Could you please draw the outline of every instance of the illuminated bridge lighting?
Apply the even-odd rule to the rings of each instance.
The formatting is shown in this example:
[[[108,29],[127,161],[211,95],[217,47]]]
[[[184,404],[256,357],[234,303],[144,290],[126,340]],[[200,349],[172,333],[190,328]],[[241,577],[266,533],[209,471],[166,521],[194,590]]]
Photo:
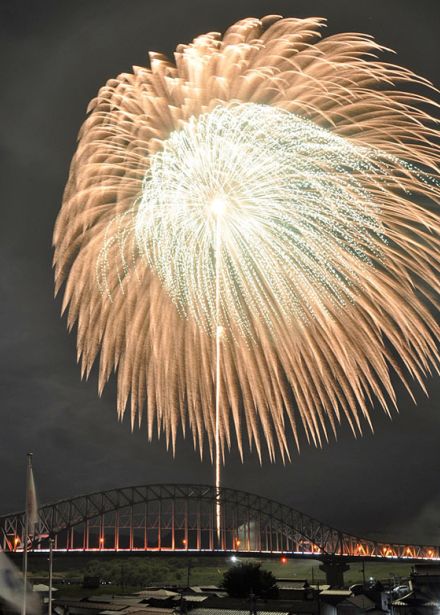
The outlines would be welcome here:
[[[223,521],[221,531],[218,536],[215,523],[216,487],[207,485],[172,485],[164,484],[131,487],[100,492],[77,497],[40,507],[36,538],[30,550],[43,554],[49,552],[49,535],[54,535],[54,551],[62,553],[119,553],[124,554],[145,552],[220,554],[226,554],[232,558],[241,555],[270,556],[279,557],[282,564],[292,557],[308,557],[320,559],[332,556],[349,559],[364,558],[383,560],[440,561],[439,547],[426,545],[379,543],[347,534],[282,504],[254,494],[222,487],[220,493]],[[0,548],[7,552],[19,552],[23,551],[24,513],[0,516]]]

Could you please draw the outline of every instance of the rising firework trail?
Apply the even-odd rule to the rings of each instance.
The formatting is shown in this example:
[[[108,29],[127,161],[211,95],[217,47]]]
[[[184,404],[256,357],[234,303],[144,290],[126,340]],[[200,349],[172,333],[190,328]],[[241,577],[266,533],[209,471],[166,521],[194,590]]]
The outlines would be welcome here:
[[[321,38],[322,19],[284,19],[272,16],[240,21],[222,35],[211,32],[175,49],[174,62],[157,53],[150,54],[150,68],[139,67],[108,81],[93,100],[81,132],[54,235],[56,292],[65,284],[63,310],[67,310],[69,329],[77,324],[78,356],[85,378],[99,356],[99,392],[115,370],[117,377],[119,417],[130,404],[132,426],[145,415],[149,439],[156,429],[174,449],[179,425],[185,434],[188,427],[201,454],[207,441],[219,485],[220,467],[234,431],[241,454],[245,435],[261,457],[265,444],[270,458],[289,458],[289,428],[298,446],[300,427],[316,446],[345,418],[358,435],[374,402],[387,411],[397,404],[389,372],[394,371],[407,387],[412,379],[421,385],[432,368],[438,369],[438,326],[434,320],[439,263],[439,145],[432,85],[409,70],[377,59],[385,50],[367,35],[348,33]]]
[[[221,518],[220,489],[221,483],[221,466],[220,443],[220,413],[221,391],[221,342],[222,328],[220,319],[221,309],[221,218],[224,208],[224,203],[222,199],[218,197],[213,200],[211,207],[216,217],[215,230],[216,234],[215,253],[215,303],[216,339],[216,358],[215,391],[215,477],[216,495],[217,499],[216,504],[216,520],[217,536],[220,540]]]

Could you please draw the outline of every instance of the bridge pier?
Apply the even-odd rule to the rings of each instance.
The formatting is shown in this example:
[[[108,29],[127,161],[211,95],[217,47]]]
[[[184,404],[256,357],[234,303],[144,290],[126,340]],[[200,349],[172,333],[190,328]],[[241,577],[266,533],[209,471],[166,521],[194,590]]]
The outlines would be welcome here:
[[[327,584],[332,587],[339,588],[344,586],[344,581],[343,574],[349,570],[349,565],[345,562],[339,560],[332,559],[328,559],[321,564],[319,568],[326,574],[326,578]]]

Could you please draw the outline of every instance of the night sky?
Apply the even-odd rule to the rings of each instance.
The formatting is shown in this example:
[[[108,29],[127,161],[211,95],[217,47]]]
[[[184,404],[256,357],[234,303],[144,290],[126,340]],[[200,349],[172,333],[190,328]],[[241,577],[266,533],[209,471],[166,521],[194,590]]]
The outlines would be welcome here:
[[[357,31],[373,34],[379,42],[398,51],[397,61],[440,85],[440,2],[425,0],[294,0],[289,1],[265,0],[76,0],[27,2],[2,0],[0,17],[2,73],[1,104],[1,224],[0,261],[1,297],[0,514],[24,508],[25,453],[33,450],[36,481],[41,503],[102,489],[158,482],[213,482],[213,471],[208,461],[201,462],[189,439],[178,441],[176,461],[161,440],[148,444],[144,428],[131,434],[129,421],[117,422],[114,385],[110,384],[99,400],[95,375],[83,383],[76,362],[75,335],[67,333],[64,319],[60,319],[60,299],[54,300],[51,237],[79,128],[84,119],[87,104],[106,80],[137,65],[145,65],[148,49],[170,54],[178,43],[191,41],[196,35],[209,31],[222,31],[242,17],[278,13],[287,16],[327,16],[328,32]],[[343,530],[370,538],[440,543],[440,378],[428,379],[429,399],[416,390],[417,408],[401,387],[397,387],[400,412],[390,420],[379,409],[371,411],[376,432],[356,441],[345,426],[340,429],[338,439],[318,450],[303,444],[301,454],[294,453],[291,465],[259,463],[256,454],[247,451],[243,466],[235,450],[229,455],[223,477],[224,484],[276,498]]]

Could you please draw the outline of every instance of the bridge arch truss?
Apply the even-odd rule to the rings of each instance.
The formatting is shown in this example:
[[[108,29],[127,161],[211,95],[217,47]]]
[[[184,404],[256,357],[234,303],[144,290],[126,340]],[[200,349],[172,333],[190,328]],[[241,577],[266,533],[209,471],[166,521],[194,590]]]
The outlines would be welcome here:
[[[412,561],[440,559],[439,546],[414,545],[383,543],[362,539],[335,529],[290,507],[258,495],[223,487],[218,491],[214,486],[193,484],[154,484],[107,490],[63,500],[39,508],[39,521],[35,529],[35,538],[28,548],[33,551],[44,551],[48,548],[49,537],[53,537],[55,550],[65,552],[96,552],[103,553],[134,552],[207,553],[280,554],[321,559],[332,557],[348,559],[362,558],[393,559],[399,558]],[[0,517],[0,544],[5,552],[22,551],[25,537],[23,512]],[[221,511],[221,525],[219,532],[216,527],[216,505],[219,500]]]

